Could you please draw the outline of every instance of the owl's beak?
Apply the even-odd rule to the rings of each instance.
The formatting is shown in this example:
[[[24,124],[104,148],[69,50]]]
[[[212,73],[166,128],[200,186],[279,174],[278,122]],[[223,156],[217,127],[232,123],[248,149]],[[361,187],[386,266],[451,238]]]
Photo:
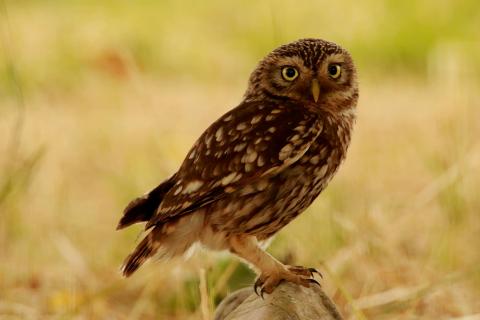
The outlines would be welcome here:
[[[317,102],[319,98],[320,92],[320,87],[319,83],[317,79],[313,79],[311,83],[311,91],[314,101]]]

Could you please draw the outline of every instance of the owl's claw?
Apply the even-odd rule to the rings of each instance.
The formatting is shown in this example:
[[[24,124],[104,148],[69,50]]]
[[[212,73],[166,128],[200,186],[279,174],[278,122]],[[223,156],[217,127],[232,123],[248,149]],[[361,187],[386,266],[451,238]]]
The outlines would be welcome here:
[[[260,293],[258,291],[259,286],[261,289],[262,284],[260,278],[260,277],[255,281],[254,286],[254,292],[258,295],[256,296],[260,296]],[[262,298],[263,300],[263,295],[261,296]]]
[[[323,279],[323,275],[318,270],[314,268],[309,268],[307,269],[311,272],[312,278],[316,272],[316,274],[318,274],[321,279]]]
[[[313,278],[315,272],[321,275],[315,268],[307,268],[299,266],[288,266],[283,269],[279,270],[274,270],[277,272],[267,273],[262,273],[257,279],[254,284],[254,292],[264,300],[264,293],[271,294],[274,290],[282,281],[286,281],[294,283],[301,285],[305,287],[309,287],[313,284],[321,286],[319,282]]]
[[[308,279],[309,282],[317,285],[321,287],[321,285],[317,280],[313,279]]]
[[[269,280],[270,277],[262,275],[256,279],[254,286],[254,291],[257,295],[263,299],[264,299],[264,294],[267,293],[269,294],[273,292],[273,290],[278,284],[279,283],[275,283],[275,280],[271,281],[272,279]]]

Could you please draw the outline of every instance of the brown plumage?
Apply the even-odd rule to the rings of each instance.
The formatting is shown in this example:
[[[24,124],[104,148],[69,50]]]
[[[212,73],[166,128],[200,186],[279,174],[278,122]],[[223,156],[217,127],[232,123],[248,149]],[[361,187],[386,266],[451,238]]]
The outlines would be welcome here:
[[[358,91],[355,68],[349,53],[334,43],[316,39],[303,39],[277,48],[264,58],[251,75],[248,88],[240,105],[228,112],[215,122],[201,135],[187,155],[179,170],[151,192],[131,202],[125,210],[117,229],[125,227],[133,223],[146,221],[146,229],[150,232],[125,261],[123,272],[127,277],[152,255],[166,258],[181,255],[197,241],[212,250],[229,250],[251,264],[260,274],[256,284],[264,292],[271,292],[282,279],[307,286],[313,281],[311,269],[283,265],[260,248],[259,243],[268,239],[308,207],[326,186],[345,157],[354,123]]]

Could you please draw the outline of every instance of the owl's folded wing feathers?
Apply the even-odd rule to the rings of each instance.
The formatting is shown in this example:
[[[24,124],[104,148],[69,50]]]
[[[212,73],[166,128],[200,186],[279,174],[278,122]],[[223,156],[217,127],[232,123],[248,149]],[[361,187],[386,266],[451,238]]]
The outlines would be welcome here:
[[[215,201],[241,188],[258,181],[263,178],[277,174],[298,160],[308,149],[322,131],[322,122],[318,114],[300,106],[287,103],[271,105],[264,103],[249,102],[244,103],[227,113],[210,126],[201,136],[193,146],[176,175],[176,183],[165,196],[155,215],[146,225],[146,229],[175,217],[194,211],[207,204]]]

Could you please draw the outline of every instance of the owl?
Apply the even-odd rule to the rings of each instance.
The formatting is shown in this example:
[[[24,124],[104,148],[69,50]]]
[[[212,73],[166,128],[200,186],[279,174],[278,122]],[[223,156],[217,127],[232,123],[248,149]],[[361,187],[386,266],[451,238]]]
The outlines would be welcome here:
[[[271,293],[281,281],[289,281],[307,287],[316,282],[313,278],[314,268],[285,265],[266,252],[262,245],[309,206],[328,184],[345,158],[355,120],[358,89],[356,70],[350,54],[337,44],[319,39],[302,39],[279,47],[262,59],[249,78],[248,87],[240,104],[222,116],[206,129],[187,154],[178,171],[151,191],[132,201],[126,208],[116,229],[121,229],[135,223],[146,222],[145,229],[148,233],[123,263],[123,274],[128,277],[152,256],[167,259],[184,254],[193,244],[198,243],[211,250],[227,250],[249,263],[258,275],[255,285],[255,292]]]

